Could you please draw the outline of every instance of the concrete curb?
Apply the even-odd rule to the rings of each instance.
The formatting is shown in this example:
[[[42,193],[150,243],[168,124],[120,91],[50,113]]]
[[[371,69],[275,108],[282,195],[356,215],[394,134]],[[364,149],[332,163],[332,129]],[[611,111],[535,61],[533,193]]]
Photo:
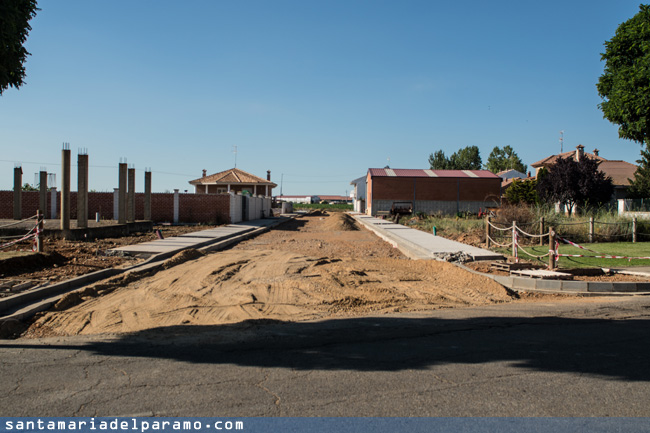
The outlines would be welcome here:
[[[21,321],[49,308],[66,294],[85,286],[119,274],[148,269],[157,266],[160,261],[167,259],[184,250],[192,248],[205,252],[219,251],[239,242],[254,237],[290,220],[290,217],[279,217],[277,221],[266,226],[250,229],[233,236],[229,236],[225,239],[211,239],[200,244],[200,249],[196,245],[189,247],[183,247],[176,250],[157,254],[138,264],[122,269],[109,268],[87,274],[45,287],[29,291],[0,300],[0,313],[10,311],[8,315],[0,318],[0,323],[10,321]],[[24,308],[15,309],[21,306]]]
[[[522,277],[494,275],[481,272],[475,270],[458,263],[453,263],[457,266],[474,274],[483,276],[491,279],[503,286],[511,290],[518,292],[535,292],[551,294],[581,295],[584,296],[618,296],[641,295],[650,295],[650,282],[598,282],[582,281],[560,280],[546,280]]]
[[[438,252],[415,243],[397,234],[401,230],[418,230],[408,227],[399,225],[388,221],[383,224],[399,227],[399,229],[388,230],[377,225],[364,221],[369,216],[362,214],[354,214],[350,213],[349,215],[366,228],[372,231],[378,236],[400,250],[404,254],[411,259],[420,260],[432,260],[445,261],[434,254]],[[468,246],[468,250],[462,251],[477,260],[496,260],[503,259],[502,255],[496,253],[492,256],[482,255],[479,258],[471,249],[477,250],[477,248]],[[417,231],[423,235],[429,235],[434,236],[429,233]],[[451,241],[445,239],[446,243]],[[487,252],[488,250],[479,249]],[[454,241],[454,244],[460,243]]]
[[[450,262],[469,272],[489,278],[510,290],[517,292],[535,292],[551,294],[560,294],[590,296],[611,296],[650,295],[650,282],[599,282],[556,280],[546,280],[522,277],[494,275],[477,271],[455,262]],[[431,260],[436,258],[432,256],[432,252],[412,243],[374,225],[370,224],[365,224],[362,218],[355,218],[355,220],[401,251],[411,259],[426,259]]]

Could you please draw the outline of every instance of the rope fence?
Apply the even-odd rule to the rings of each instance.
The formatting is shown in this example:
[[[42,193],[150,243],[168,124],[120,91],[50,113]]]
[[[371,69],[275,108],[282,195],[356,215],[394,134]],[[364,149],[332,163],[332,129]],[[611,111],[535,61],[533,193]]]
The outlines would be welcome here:
[[[543,217],[536,221],[532,222],[520,223],[516,221],[509,223],[494,221],[489,216],[486,220],[486,231],[506,232],[512,229],[513,224],[515,224],[520,233],[530,241],[535,239],[539,239],[540,245],[544,242],[544,238],[548,236],[547,227],[551,226],[560,228],[565,227],[569,228],[574,227],[586,226],[586,230],[575,230],[577,229],[561,230],[572,237],[592,243],[598,240],[605,241],[618,241],[629,239],[633,242],[637,242],[639,236],[650,237],[650,233],[644,233],[639,230],[639,225],[636,217],[628,221],[616,222],[602,221],[596,220],[592,217],[585,221],[572,222],[548,221]],[[540,227],[538,233],[534,233],[530,229],[523,230],[522,228],[534,227],[536,226]],[[491,236],[493,239],[498,241],[495,236]],[[646,224],[641,226],[647,228]],[[600,231],[597,227],[601,227]]]
[[[0,243],[0,250],[8,248],[22,242],[28,241],[32,241],[32,251],[37,252],[43,252],[43,244],[42,240],[43,234],[43,217],[39,210],[35,216],[13,223],[0,226],[0,228],[4,228],[14,226],[31,220],[36,219],[35,225],[25,234],[12,236],[0,236],[0,241],[5,240],[9,240],[8,242]]]
[[[538,259],[549,258],[549,268],[554,270],[560,257],[576,257],[610,259],[641,260],[650,260],[650,257],[634,257],[622,255],[610,254],[606,254],[590,249],[557,234],[553,227],[548,227],[548,232],[537,234],[529,233],[523,230],[518,226],[516,221],[513,221],[511,225],[504,227],[499,227],[492,222],[490,217],[485,218],[486,244],[489,249],[492,246],[503,248],[512,248],[512,255],[517,263],[519,260],[519,254],[522,253],[530,257]],[[543,245],[544,239],[548,239],[549,248],[548,253],[541,255],[534,254],[525,250],[521,243],[521,236],[532,240],[539,239],[541,245]],[[560,241],[564,243],[592,253],[595,255],[577,254],[567,254],[559,252],[559,247]],[[636,232],[637,223],[635,218],[632,222],[633,230],[631,234],[634,243],[638,235],[650,236],[650,234],[640,233]],[[594,237],[593,229],[596,222],[593,218],[586,222],[590,227],[589,240],[591,241]],[[619,223],[607,223],[603,222],[603,224],[618,225],[629,225],[629,222]],[[545,230],[544,220],[540,220],[540,230]],[[625,233],[616,236],[622,237],[631,235],[629,233]],[[579,223],[568,223],[568,225],[586,224],[583,222]],[[500,235],[501,239],[495,239],[496,235]],[[509,231],[509,235],[505,233]]]

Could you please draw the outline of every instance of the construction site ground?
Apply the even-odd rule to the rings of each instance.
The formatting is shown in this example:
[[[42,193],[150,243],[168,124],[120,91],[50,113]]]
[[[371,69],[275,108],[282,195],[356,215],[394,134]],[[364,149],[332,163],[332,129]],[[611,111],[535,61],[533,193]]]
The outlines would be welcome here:
[[[111,333],[126,333],[182,325],[214,325],[236,323],[252,319],[269,319],[285,321],[299,321],[405,312],[423,312],[432,310],[520,302],[563,301],[570,297],[563,295],[513,294],[492,280],[466,271],[449,263],[430,260],[409,260],[396,249],[361,227],[348,214],[315,212],[292,220],[268,232],[225,251],[207,254],[189,249],[168,260],[162,270],[117,276],[66,295],[52,310],[38,314],[23,335],[27,337]],[[117,245],[151,240],[153,234],[118,239],[89,242],[50,241],[50,255],[65,257],[58,262],[2,270],[15,278],[68,278],[87,269],[133,264],[136,259],[104,255],[104,251]],[[183,230],[196,231],[197,227],[167,227],[167,235],[178,234]]]

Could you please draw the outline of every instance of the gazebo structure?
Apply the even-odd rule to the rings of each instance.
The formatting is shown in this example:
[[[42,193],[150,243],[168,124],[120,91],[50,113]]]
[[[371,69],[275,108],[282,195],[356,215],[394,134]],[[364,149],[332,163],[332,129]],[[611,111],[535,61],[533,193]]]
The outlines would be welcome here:
[[[202,177],[188,182],[195,187],[195,193],[200,194],[223,194],[233,192],[238,192],[247,195],[261,195],[269,197],[272,195],[272,189],[278,185],[270,181],[270,169],[267,173],[267,179],[260,178],[237,168],[233,168],[228,170],[213,174],[207,176],[207,172],[204,168]]]

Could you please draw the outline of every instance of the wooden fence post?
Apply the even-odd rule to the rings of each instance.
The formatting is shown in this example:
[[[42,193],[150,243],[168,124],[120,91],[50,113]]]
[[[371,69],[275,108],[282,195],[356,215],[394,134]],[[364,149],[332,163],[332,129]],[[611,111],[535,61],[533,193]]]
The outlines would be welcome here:
[[[591,217],[589,219],[589,243],[593,243],[594,241],[594,219],[595,218]]]
[[[487,216],[485,220],[486,241],[486,248],[490,248],[490,241],[491,233],[490,226],[491,220],[490,216]]]
[[[517,234],[517,221],[513,221],[512,224],[512,257],[514,257],[516,262],[517,260],[517,244],[515,241]]]
[[[634,217],[632,223],[632,242],[635,243],[637,242],[637,219],[638,218]]]
[[[38,227],[37,225],[36,240],[36,249],[39,253],[43,252],[43,231],[44,225],[43,220],[44,222],[42,210],[41,212],[40,208],[38,211],[37,209],[37,221]]]
[[[540,245],[541,247],[544,243],[543,236],[545,233],[544,228],[545,224],[545,220],[543,216],[540,219],[540,232],[539,230],[540,238]]]
[[[549,227],[549,269],[551,270],[555,269],[555,240],[556,235],[553,227]]]

